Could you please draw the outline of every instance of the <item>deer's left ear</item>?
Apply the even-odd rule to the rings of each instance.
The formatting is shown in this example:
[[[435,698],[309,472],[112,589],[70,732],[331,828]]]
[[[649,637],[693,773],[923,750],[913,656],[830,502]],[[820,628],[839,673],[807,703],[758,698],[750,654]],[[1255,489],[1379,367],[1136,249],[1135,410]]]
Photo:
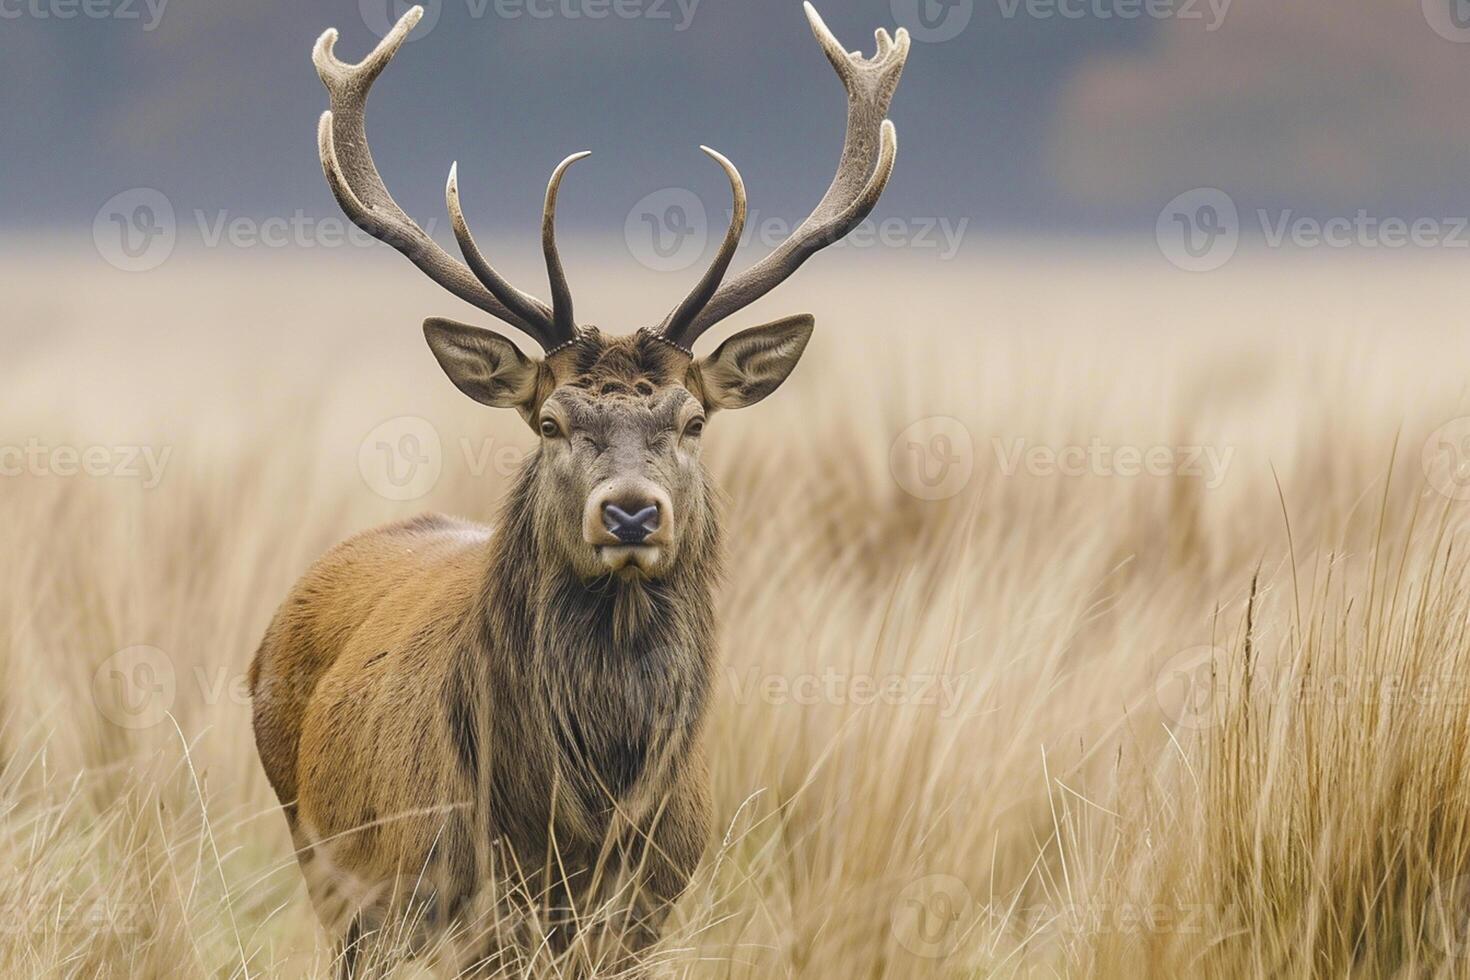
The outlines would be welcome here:
[[[778,388],[789,375],[802,355],[814,329],[814,318],[807,313],[744,330],[730,337],[712,355],[696,362],[707,409],[745,407],[759,402]]]
[[[430,318],[424,322],[424,333],[434,356],[456,387],[477,401],[495,407],[514,407],[526,414],[530,411],[537,395],[540,364],[526,356],[509,340],[494,332],[441,318]]]

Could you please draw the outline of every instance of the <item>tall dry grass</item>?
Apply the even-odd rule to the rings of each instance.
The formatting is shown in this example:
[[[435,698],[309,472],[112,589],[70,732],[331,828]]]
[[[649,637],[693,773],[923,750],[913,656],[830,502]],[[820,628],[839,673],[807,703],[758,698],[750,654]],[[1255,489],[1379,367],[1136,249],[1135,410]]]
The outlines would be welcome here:
[[[726,651],[710,732],[719,831],[656,956],[659,975],[721,978],[1023,975],[1452,976],[1470,971],[1470,708],[1466,515],[1449,471],[1427,478],[1420,455],[1430,433],[1467,412],[1459,268],[1447,261],[1237,259],[1217,274],[1187,277],[1148,255],[1035,246],[992,251],[943,266],[904,256],[827,258],[764,309],[818,311],[818,337],[790,384],[766,404],[711,425],[707,458],[729,499],[730,577],[720,599]],[[278,811],[256,761],[240,678],[276,603],[316,554],[351,532],[425,509],[492,518],[513,456],[533,445],[519,420],[465,402],[437,373],[416,329],[423,315],[454,309],[390,256],[176,256],[160,271],[129,277],[80,256],[12,254],[2,446],[146,446],[171,452],[161,481],[28,473],[2,478],[0,620],[0,975],[40,977],[329,976],[331,952],[315,925]],[[380,421],[407,414],[428,419],[443,441],[443,473],[426,499],[398,503],[374,494],[358,470],[361,442]],[[1112,447],[1210,447],[1229,462],[1217,478],[1006,470],[1015,442],[1059,450],[1096,441]],[[972,440],[973,475],[953,497],[920,500],[889,467],[892,443],[916,419],[953,416]],[[655,320],[659,303],[615,266],[582,284],[580,309],[626,310],[628,325]],[[870,678],[891,686],[881,699],[844,685]],[[118,710],[127,693],[144,696],[144,716]]]

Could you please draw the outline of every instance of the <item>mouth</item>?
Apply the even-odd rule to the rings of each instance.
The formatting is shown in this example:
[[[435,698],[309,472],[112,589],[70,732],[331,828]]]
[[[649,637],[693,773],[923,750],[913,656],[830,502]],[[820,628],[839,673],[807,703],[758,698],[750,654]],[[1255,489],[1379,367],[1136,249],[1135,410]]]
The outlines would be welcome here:
[[[662,548],[651,545],[621,545],[599,545],[596,550],[604,566],[611,572],[626,575],[649,575],[655,570],[662,554]]]

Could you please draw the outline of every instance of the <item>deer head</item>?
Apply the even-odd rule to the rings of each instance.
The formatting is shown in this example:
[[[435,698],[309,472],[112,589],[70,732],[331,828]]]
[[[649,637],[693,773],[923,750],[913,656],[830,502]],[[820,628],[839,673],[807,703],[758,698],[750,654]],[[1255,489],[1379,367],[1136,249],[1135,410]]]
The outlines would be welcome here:
[[[773,392],[793,370],[812,333],[813,317],[798,315],[736,333],[705,358],[695,357],[692,345],[711,327],[768,293],[822,248],[844,237],[873,210],[893,170],[897,133],[886,115],[910,46],[907,31],[876,31],[877,51],[872,59],[844,50],[809,2],[804,6],[814,34],[848,91],[847,133],[834,180],[811,215],[774,251],[730,282],[724,279],[743,231],[747,207],[744,185],[734,164],[709,147],[700,148],[725,170],[733,193],[732,221],[711,265],[688,296],[656,326],[625,336],[609,336],[577,322],[554,236],[557,192],[566,170],[589,153],[569,155],[550,175],[543,212],[542,245],[550,282],[551,306],[513,286],[494,270],[474,241],[459,203],[456,166],[450,167],[445,201],[464,263],[450,256],[394,202],[374,164],[364,130],[365,101],[371,86],[423,14],[413,7],[364,61],[350,66],[334,57],[335,30],[325,31],[312,56],[331,99],[318,127],[320,157],[330,189],[353,223],[401,252],[446,290],[521,331],[543,350],[540,358],[527,357],[511,340],[489,330],[434,317],[423,325],[431,351],[454,384],[477,402],[516,409],[539,434],[542,442],[525,480],[538,510],[537,533],[587,579],[608,573],[656,577],[672,568],[682,542],[707,539],[712,524],[710,494],[699,459],[706,420],[718,410],[751,406]]]

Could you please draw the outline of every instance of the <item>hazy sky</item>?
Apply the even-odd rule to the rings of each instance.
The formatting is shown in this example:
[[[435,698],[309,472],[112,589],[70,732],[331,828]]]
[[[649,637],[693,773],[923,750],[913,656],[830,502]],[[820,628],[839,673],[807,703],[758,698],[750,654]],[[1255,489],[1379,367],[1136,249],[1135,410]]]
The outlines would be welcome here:
[[[818,6],[843,43],[872,52],[872,29],[905,23],[918,35],[892,112],[900,137],[898,169],[879,214],[970,225],[969,233],[1150,229],[1165,201],[1196,186],[1222,187],[1239,203],[1327,214],[1470,215],[1470,0],[825,0]],[[487,237],[533,235],[546,175],[565,154],[587,147],[596,154],[567,179],[561,212],[568,229],[616,233],[640,198],[667,187],[687,188],[720,208],[726,196],[722,175],[695,147],[709,142],[741,166],[756,218],[801,219],[830,180],[844,120],[840,85],[811,38],[798,0],[433,0],[427,17],[376,87],[368,116],[374,151],[394,195],[423,223],[443,221],[442,189],[450,161],[459,160],[462,193],[474,227]],[[316,162],[314,124],[327,99],[308,59],[312,42],[329,25],[340,29],[339,55],[356,60],[400,7],[388,0],[0,0],[0,234],[40,230],[88,236],[103,201],[133,187],[155,187],[182,213],[218,219],[336,215]]]

